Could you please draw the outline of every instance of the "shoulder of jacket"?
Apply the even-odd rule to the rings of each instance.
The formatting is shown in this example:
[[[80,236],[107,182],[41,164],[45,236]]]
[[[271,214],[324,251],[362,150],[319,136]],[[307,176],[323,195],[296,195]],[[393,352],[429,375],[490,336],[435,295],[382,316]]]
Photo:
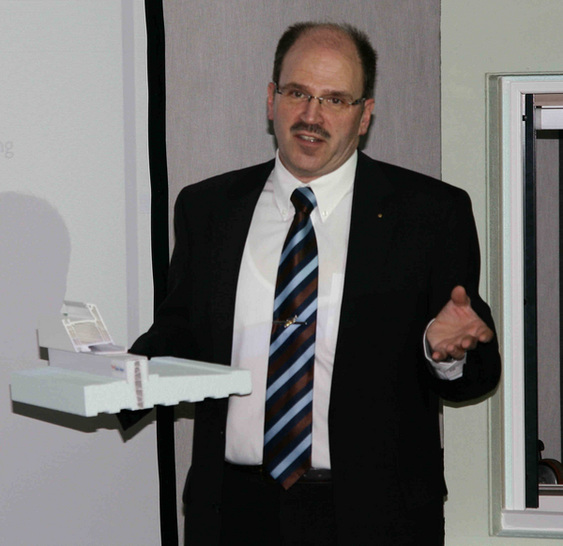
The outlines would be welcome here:
[[[434,177],[396,165],[373,159],[360,152],[359,169],[363,170],[364,175],[368,172],[368,178],[375,181],[378,178],[384,177],[387,184],[393,188],[393,192],[403,192],[410,195],[417,194],[425,195],[431,198],[441,200],[468,200],[469,197],[466,191]]]
[[[180,192],[178,199],[180,200],[190,196],[194,196],[198,194],[207,194],[226,190],[230,187],[243,181],[265,180],[274,167],[274,160],[272,160],[259,164],[223,173],[184,187]]]

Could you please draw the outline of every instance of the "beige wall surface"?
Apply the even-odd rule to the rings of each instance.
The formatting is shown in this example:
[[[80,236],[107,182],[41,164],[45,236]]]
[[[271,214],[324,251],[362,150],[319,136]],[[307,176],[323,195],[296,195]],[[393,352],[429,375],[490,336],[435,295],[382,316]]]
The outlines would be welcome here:
[[[479,231],[483,258],[483,271],[487,272],[487,206],[486,153],[487,147],[485,90],[487,72],[526,72],[561,71],[563,67],[563,34],[560,29],[563,18],[563,3],[559,0],[496,0],[492,3],[488,0],[442,0],[441,41],[442,79],[442,170],[444,179],[467,190],[472,198]],[[449,491],[446,507],[446,545],[451,546],[509,546],[548,544],[563,544],[563,540],[489,537],[488,426],[488,402],[461,409],[447,407],[445,411],[445,439],[446,475]],[[499,279],[482,277],[483,292],[491,301],[499,288]],[[492,444],[492,457],[496,464],[501,456],[499,445]]]

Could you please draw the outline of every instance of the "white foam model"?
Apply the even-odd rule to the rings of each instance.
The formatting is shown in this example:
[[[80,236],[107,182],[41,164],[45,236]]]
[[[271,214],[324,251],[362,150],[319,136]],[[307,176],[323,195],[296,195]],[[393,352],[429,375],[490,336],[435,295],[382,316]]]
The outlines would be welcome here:
[[[227,366],[171,357],[156,357],[149,361],[146,357],[130,354],[115,346],[95,305],[76,302],[64,302],[60,317],[42,317],[39,327],[39,341],[41,346],[48,349],[50,365],[46,368],[18,371],[11,375],[11,396],[14,401],[88,417],[104,413],[114,414],[124,409],[134,410],[150,408],[156,405],[175,405],[181,402],[197,402],[207,398],[223,398],[233,395],[245,395],[251,392],[250,372],[246,370],[232,369]]]
[[[226,366],[170,357],[160,357],[147,361],[142,357],[140,361],[147,362],[148,373],[145,381],[130,381],[92,373],[51,366],[44,368],[20,371],[12,374],[11,387],[11,400],[88,417],[95,416],[101,413],[117,413],[123,409],[135,410],[152,407],[156,405],[175,405],[181,402],[197,402],[207,398],[223,398],[232,395],[245,395],[251,392],[250,372],[246,370],[232,369]],[[98,356],[69,353],[78,357],[113,360],[118,355]],[[136,355],[121,355],[120,363],[126,362],[133,363],[140,360]],[[140,383],[143,392],[138,392]]]

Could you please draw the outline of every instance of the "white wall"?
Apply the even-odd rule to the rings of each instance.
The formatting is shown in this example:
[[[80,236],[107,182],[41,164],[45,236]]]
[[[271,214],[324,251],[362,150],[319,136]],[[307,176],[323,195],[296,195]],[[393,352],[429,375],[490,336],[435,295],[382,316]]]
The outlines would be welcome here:
[[[442,163],[443,179],[468,190],[472,198],[482,246],[483,272],[487,272],[487,215],[486,156],[487,144],[485,98],[486,74],[490,72],[529,72],[558,71],[562,69],[563,34],[560,29],[563,18],[563,3],[559,0],[540,0],[533,2],[525,0],[472,0],[442,0]],[[448,546],[508,546],[548,544],[563,544],[563,540],[553,540],[489,537],[489,507],[486,499],[490,499],[488,449],[496,464],[501,456],[499,444],[488,445],[489,410],[490,403],[482,403],[462,410],[446,407],[445,415],[446,476],[450,494],[446,505],[446,542]],[[499,288],[499,279],[485,277],[482,283],[485,294],[496,295]],[[495,422],[491,433],[498,436]]]
[[[0,544],[8,546],[39,544],[58,546],[144,544],[159,544],[155,433],[152,424],[135,434],[121,435],[114,417],[84,419],[10,402],[10,372],[47,365],[38,359],[35,329],[38,315],[59,312],[63,298],[97,303],[117,343],[128,344],[150,323],[152,302],[148,229],[149,218],[146,143],[146,44],[143,0],[17,0],[0,0],[0,227]]]

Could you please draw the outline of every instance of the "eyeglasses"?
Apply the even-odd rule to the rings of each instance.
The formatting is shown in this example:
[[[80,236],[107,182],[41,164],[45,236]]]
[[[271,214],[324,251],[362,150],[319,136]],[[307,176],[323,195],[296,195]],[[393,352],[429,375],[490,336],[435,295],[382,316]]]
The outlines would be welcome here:
[[[308,103],[313,99],[319,100],[319,104],[331,112],[343,112],[349,109],[349,107],[361,104],[366,101],[365,96],[356,100],[350,100],[350,98],[339,94],[332,94],[324,96],[313,96],[296,87],[291,86],[280,88],[277,82],[274,82],[276,93],[280,95],[288,104],[297,106]]]

